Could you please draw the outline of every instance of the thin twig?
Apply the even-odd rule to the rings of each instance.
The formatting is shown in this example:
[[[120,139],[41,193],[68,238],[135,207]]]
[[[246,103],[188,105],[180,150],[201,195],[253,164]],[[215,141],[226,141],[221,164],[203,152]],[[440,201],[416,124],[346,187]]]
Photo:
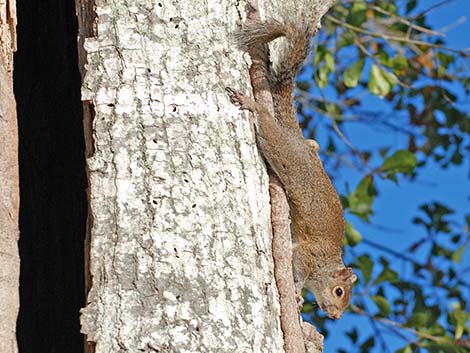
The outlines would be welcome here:
[[[383,245],[377,243],[373,241],[366,239],[362,238],[362,243],[363,243],[370,246],[382,251],[385,252],[389,253],[396,257],[414,264],[422,268],[426,266],[421,264],[411,257],[404,254],[398,251],[393,250]]]
[[[352,144],[347,138],[341,130],[340,130],[338,125],[334,119],[334,118],[330,117],[332,124],[334,130],[343,142],[350,148],[351,152],[359,158],[362,162],[370,171],[375,173],[376,171],[375,169],[370,166],[368,162],[363,156]]]
[[[440,31],[445,32],[447,32],[453,29],[454,28],[459,26],[463,24],[467,21],[467,17],[465,16],[461,16],[458,20],[453,23],[446,25],[446,26],[441,28]]]
[[[344,134],[339,128],[339,127],[332,115],[335,115],[325,111],[326,115],[330,118],[334,130],[340,138],[345,144],[345,145],[349,147],[352,153],[358,157],[364,165],[366,167],[370,170],[371,173],[378,174],[382,177],[382,175],[375,169],[370,166],[368,162],[363,156],[352,144]],[[324,102],[327,102],[326,98],[323,94],[323,92],[319,92],[322,96]]]
[[[409,344],[413,344],[419,347],[424,347],[424,345],[420,342],[417,340],[412,340],[410,339],[405,335],[401,332],[395,327],[387,325],[384,325],[385,326],[394,334],[399,337],[405,341]],[[384,324],[382,322],[381,325],[383,325]]]
[[[385,352],[390,352],[389,348],[388,348],[384,338],[381,332],[378,327],[377,323],[373,318],[369,316],[370,323],[374,330],[376,336],[379,337],[382,351]]]
[[[426,15],[440,7],[441,7],[455,0],[444,0],[439,3],[435,4],[428,8],[429,9],[424,10],[413,18],[413,19],[417,19]]]
[[[367,56],[378,66],[387,71],[377,58],[371,53],[366,49],[357,36],[355,42],[360,50]],[[408,85],[400,80],[396,74],[395,76],[397,79],[397,83],[401,86],[405,88],[413,88],[412,86]]]
[[[446,37],[445,36],[444,34],[415,24],[411,22],[404,18],[397,16],[396,15],[377,6],[372,6],[373,10],[391,17],[395,18],[400,22],[405,24],[411,28],[416,30],[427,34],[434,35],[442,37]]]
[[[356,313],[370,318],[378,322],[380,322],[386,325],[398,328],[411,333],[418,337],[423,338],[434,341],[440,343],[445,341],[438,337],[422,332],[416,330],[408,327],[406,327],[399,323],[385,318],[376,317],[371,315],[365,311],[354,305],[351,305],[351,309]]]
[[[332,22],[359,33],[365,34],[374,37],[383,39],[387,41],[403,42],[404,43],[416,45],[426,46],[431,48],[435,48],[456,53],[464,57],[470,57],[470,53],[468,48],[464,50],[459,50],[447,47],[442,45],[416,40],[410,39],[406,37],[393,36],[376,32],[372,32],[349,24],[330,15],[325,15],[326,18]]]

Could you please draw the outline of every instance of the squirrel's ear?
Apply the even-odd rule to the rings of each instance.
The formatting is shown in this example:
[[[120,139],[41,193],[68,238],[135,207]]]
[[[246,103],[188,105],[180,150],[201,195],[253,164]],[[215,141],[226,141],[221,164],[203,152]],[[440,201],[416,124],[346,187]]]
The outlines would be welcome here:
[[[354,274],[352,274],[352,275],[349,280],[350,280],[351,284],[352,284],[357,280],[357,276]]]
[[[354,275],[351,267],[347,267],[349,268],[344,268],[338,271],[333,275],[334,277],[343,281],[351,280],[354,276],[355,277],[354,280],[358,279],[357,278],[356,275]]]
[[[349,275],[348,280],[349,280],[352,285],[357,279],[357,277],[353,272],[353,271],[351,267],[349,267],[347,268]]]

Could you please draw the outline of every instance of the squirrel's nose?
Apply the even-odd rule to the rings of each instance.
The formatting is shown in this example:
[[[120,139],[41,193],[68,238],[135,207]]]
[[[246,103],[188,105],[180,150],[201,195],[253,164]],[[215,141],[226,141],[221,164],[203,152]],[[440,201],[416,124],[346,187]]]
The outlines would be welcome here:
[[[337,313],[329,315],[330,317],[331,318],[337,320],[341,318],[342,314],[340,313]]]

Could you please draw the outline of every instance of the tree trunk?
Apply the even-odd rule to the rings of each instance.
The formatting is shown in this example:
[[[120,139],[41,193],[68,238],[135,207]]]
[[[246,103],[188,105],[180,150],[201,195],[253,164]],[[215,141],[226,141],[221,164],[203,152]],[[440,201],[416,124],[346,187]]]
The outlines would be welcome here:
[[[16,324],[19,302],[19,263],[18,246],[19,230],[18,226],[19,208],[18,144],[18,135],[16,115],[16,105],[13,92],[12,72],[13,68],[13,53],[16,48],[16,22],[15,1],[0,2],[0,140],[1,144],[0,155],[0,193],[1,197],[0,206],[0,352],[17,352],[16,331]]]
[[[96,346],[96,352],[283,352],[283,344],[278,297],[273,271],[268,180],[263,163],[258,153],[249,118],[230,103],[224,91],[225,86],[237,87],[249,93],[247,58],[235,47],[230,35],[244,19],[244,5],[229,1],[146,1],[97,2],[97,37],[86,39],[87,64],[81,99],[92,102],[95,112],[93,124],[94,155],[87,160],[90,171],[90,196],[92,219],[90,261],[92,284],[87,305],[82,311],[82,331]],[[324,14],[332,1],[292,1],[280,1],[261,13],[283,13],[292,17],[307,9]]]

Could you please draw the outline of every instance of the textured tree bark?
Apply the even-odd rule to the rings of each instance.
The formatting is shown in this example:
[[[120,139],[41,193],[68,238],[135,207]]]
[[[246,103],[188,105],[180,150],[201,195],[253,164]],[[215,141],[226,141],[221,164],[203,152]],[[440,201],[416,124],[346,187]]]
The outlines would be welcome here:
[[[81,99],[92,102],[95,111],[93,123],[94,155],[87,160],[90,173],[90,198],[93,221],[91,232],[90,269],[93,281],[87,305],[82,311],[82,331],[96,346],[96,352],[283,352],[283,345],[278,298],[273,272],[268,178],[257,150],[249,119],[230,103],[224,92],[225,86],[248,88],[247,62],[242,53],[235,48],[230,36],[244,16],[244,4],[227,0],[206,2],[183,0],[178,2],[133,0],[114,2],[98,0],[96,4],[97,22],[97,37],[86,39],[87,64]],[[273,2],[265,13],[283,11],[290,16],[302,10],[295,1]],[[326,4],[321,1],[302,2],[306,4]]]
[[[15,1],[2,1],[0,5],[0,142],[2,147],[0,151],[0,278],[0,352],[18,352],[16,337],[16,324],[19,302],[19,261],[18,248],[19,230],[18,226],[19,208],[18,142],[18,135],[16,113],[16,105],[13,92],[12,70],[13,62],[13,53],[16,48],[16,24]]]
[[[297,310],[296,295],[294,285],[294,280],[292,270],[292,256],[291,245],[292,241],[290,232],[289,205],[281,184],[278,178],[272,175],[270,179],[270,185],[271,205],[272,211],[271,215],[273,232],[273,256],[275,260],[275,276],[278,289],[281,309],[281,325],[284,335],[284,345],[286,353],[306,353],[303,335],[300,325],[300,318]]]
[[[269,212],[268,180],[253,138],[248,118],[231,105],[224,91],[225,85],[248,87],[247,68],[241,52],[235,50],[229,39],[239,20],[237,7],[229,1],[196,2],[187,0],[177,2],[129,1],[111,2],[97,1],[98,37],[86,40],[87,70],[83,86],[83,99],[92,101],[95,108],[94,131],[95,153],[88,161],[91,181],[91,205],[94,221],[92,229],[91,264],[93,283],[82,317],[82,330],[90,341],[96,342],[96,352],[167,351],[275,352],[282,350],[282,336],[279,326],[279,309],[273,274]]]

